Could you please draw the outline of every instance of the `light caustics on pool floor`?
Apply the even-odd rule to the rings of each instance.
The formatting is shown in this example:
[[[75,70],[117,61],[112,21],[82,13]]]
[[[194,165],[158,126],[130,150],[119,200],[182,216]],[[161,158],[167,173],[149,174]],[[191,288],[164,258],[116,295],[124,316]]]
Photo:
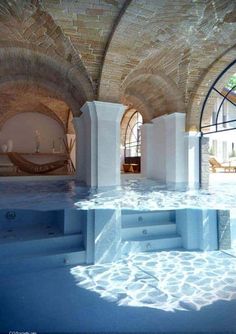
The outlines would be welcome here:
[[[77,282],[78,286],[97,293],[103,298],[110,302],[114,302],[121,306],[144,307],[159,309],[167,311],[181,310],[188,311],[195,311],[199,310],[203,307],[214,303],[221,300],[228,301],[236,299],[236,258],[227,255],[218,251],[210,252],[165,251],[157,253],[143,253],[133,254],[114,263],[100,264],[89,266],[78,266],[71,269],[71,273]]]

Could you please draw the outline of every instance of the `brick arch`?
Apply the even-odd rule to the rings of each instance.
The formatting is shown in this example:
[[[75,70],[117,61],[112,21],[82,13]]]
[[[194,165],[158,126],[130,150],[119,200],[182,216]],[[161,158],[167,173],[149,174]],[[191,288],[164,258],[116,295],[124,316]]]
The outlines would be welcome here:
[[[47,116],[55,120],[63,129],[66,134],[65,124],[64,126],[64,124],[60,118],[51,110],[45,106],[43,105],[37,106],[39,107],[34,108],[33,112],[39,113]],[[0,131],[6,122],[11,118],[20,113],[18,111],[10,110],[12,111],[7,111],[4,115],[0,120]],[[31,110],[23,110],[25,111],[21,111],[21,113],[31,112]]]
[[[52,57],[58,57],[79,69],[79,70],[92,85],[92,81],[84,65],[79,53],[75,48],[70,39],[66,36],[61,28],[54,20],[51,14],[47,12],[40,1],[36,0],[27,1],[23,0],[2,0],[0,8],[0,40],[13,43],[15,45],[22,43],[27,44],[31,47],[41,48],[44,53]]]
[[[71,105],[71,109],[74,115],[78,116],[80,113],[80,107],[87,101],[94,99],[94,93],[90,81],[88,81],[87,77],[74,66],[58,57],[52,57],[43,53],[41,49],[34,47],[33,49],[29,46],[18,42],[17,45],[10,43],[0,43],[0,64],[1,62],[0,72],[1,84],[5,82],[22,80],[34,82],[37,85],[46,87],[56,95],[66,97],[68,105]]]
[[[5,77],[2,79],[0,79],[0,96],[2,90],[14,89],[18,89],[22,91],[22,96],[27,91],[32,90],[32,94],[40,95],[43,90],[44,96],[55,99],[62,100],[68,107],[71,111],[78,111],[78,105],[65,90],[63,90],[55,84],[51,82],[46,81],[43,79],[37,78],[37,81],[32,78],[29,79],[27,76],[20,75],[15,77]]]
[[[123,89],[124,100],[128,103],[132,100],[133,96],[140,101],[145,105],[145,121],[149,121],[153,118],[160,116],[164,114],[176,112],[185,112],[185,108],[182,96],[177,87],[175,83],[162,72],[153,73],[149,73],[143,70],[140,70],[136,73],[132,73],[130,77],[127,78],[122,87]],[[139,110],[134,103],[133,105],[137,110]]]
[[[193,3],[189,1],[177,1],[177,6],[170,6],[169,1],[141,1],[131,1],[115,30],[113,34],[106,53],[102,70],[99,91],[99,99],[103,101],[119,102],[122,94],[122,86],[127,77],[138,68],[146,70],[161,69],[167,76],[171,77],[181,92],[185,103],[185,108],[188,107],[190,97],[196,86],[210,64],[224,52],[235,44],[235,34],[234,5],[232,0],[225,0],[223,7],[220,1],[202,1]]]
[[[127,126],[128,123],[130,118],[132,115],[132,114],[137,110],[131,107],[129,107],[129,109],[128,107],[123,115],[120,125],[120,137],[121,145],[124,146],[125,136],[125,134]]]
[[[135,95],[135,94],[130,95],[127,93],[123,95],[121,100],[124,105],[128,105],[130,110],[132,108],[136,110],[141,114],[143,118],[143,122],[146,123],[150,122],[152,118],[150,112],[150,107],[147,102],[143,101],[140,97],[139,95]]]
[[[187,110],[186,129],[189,130],[191,129],[198,130],[200,129],[200,121],[203,104],[206,98],[210,88],[214,83],[217,78],[225,69],[228,65],[235,61],[236,57],[236,45],[235,45],[217,59],[211,65],[205,72],[205,74],[202,79],[195,88],[191,96],[190,102]],[[224,85],[232,74],[235,73],[235,67],[232,67],[222,76],[218,82],[218,89],[221,90],[223,89]],[[211,110],[208,110],[209,119],[211,115]]]

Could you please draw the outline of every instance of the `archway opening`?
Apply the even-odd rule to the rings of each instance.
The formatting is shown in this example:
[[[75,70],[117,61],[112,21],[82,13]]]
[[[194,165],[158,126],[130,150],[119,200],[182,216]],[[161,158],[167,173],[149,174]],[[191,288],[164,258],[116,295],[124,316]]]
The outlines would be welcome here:
[[[131,108],[125,113],[123,118],[121,122],[121,171],[125,173],[141,173],[141,127],[143,123],[143,118],[141,114],[135,109]]]
[[[73,116],[71,111],[68,105],[51,91],[42,87],[32,85],[25,82],[17,83],[9,82],[0,86],[0,95],[2,103],[0,109],[0,176],[14,176],[37,175],[41,174],[50,175],[63,175],[74,174],[75,170],[75,134],[72,122]]]

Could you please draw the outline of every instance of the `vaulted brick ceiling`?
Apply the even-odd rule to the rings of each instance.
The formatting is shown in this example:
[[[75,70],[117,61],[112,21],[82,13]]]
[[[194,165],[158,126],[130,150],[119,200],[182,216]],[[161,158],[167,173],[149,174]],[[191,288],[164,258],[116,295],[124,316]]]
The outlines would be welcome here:
[[[212,64],[229,51],[236,57],[234,46],[236,37],[236,15],[235,0],[209,0],[203,1],[171,0],[48,0],[0,0],[0,98],[4,103],[0,110],[0,114],[11,113],[16,109],[20,112],[29,107],[36,110],[50,108],[65,125],[68,108],[76,115],[80,115],[80,108],[85,101],[96,99],[126,104],[141,111],[146,122],[156,116],[176,111],[192,113],[191,105],[197,105],[195,99],[199,97],[198,88]],[[32,87],[27,90],[28,107],[18,93],[19,86]],[[211,76],[200,93],[204,94],[215,77]],[[15,97],[18,101],[17,105],[6,101]],[[197,117],[190,116],[189,123],[197,121]],[[218,62],[220,71],[222,65]],[[13,89],[14,84],[19,85]]]

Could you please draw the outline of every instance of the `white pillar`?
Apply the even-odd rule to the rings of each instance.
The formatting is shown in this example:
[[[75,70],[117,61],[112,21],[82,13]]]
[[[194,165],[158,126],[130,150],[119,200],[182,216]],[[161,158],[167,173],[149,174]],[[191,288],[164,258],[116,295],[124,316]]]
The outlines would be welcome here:
[[[153,130],[152,151],[152,167],[153,165],[152,178],[153,178],[163,183],[166,183],[166,158],[167,160],[168,156],[166,153],[166,119],[165,121],[166,116],[161,116],[152,120],[153,124]]]
[[[187,153],[188,157],[188,164],[187,162],[188,168],[188,176],[187,174],[188,180],[188,186],[190,189],[194,189],[199,188],[199,174],[200,166],[199,155],[199,151],[200,133],[196,132],[189,132],[185,134],[186,146]]]
[[[166,184],[174,188],[183,187],[187,187],[187,176],[186,178],[187,170],[187,154],[185,146],[185,113],[173,113],[165,116],[165,122],[166,126],[165,130],[166,140]]]
[[[174,114],[160,116],[152,120],[152,124],[144,124],[142,130],[142,171],[144,176],[155,179],[170,186],[168,187],[175,188],[182,187],[187,185],[187,154],[185,144],[185,113],[172,113]]]
[[[153,124],[149,123],[146,123],[141,126],[141,174],[147,178],[151,178],[153,174],[153,163],[152,159],[153,151],[152,144],[153,146]]]
[[[120,184],[120,123],[124,110],[124,106],[120,104],[96,101],[91,102],[86,102],[82,108],[82,115],[78,118],[74,118],[74,123],[76,130],[77,137],[76,141],[77,159],[77,176],[79,180],[83,181],[88,185],[98,187],[118,185]]]

